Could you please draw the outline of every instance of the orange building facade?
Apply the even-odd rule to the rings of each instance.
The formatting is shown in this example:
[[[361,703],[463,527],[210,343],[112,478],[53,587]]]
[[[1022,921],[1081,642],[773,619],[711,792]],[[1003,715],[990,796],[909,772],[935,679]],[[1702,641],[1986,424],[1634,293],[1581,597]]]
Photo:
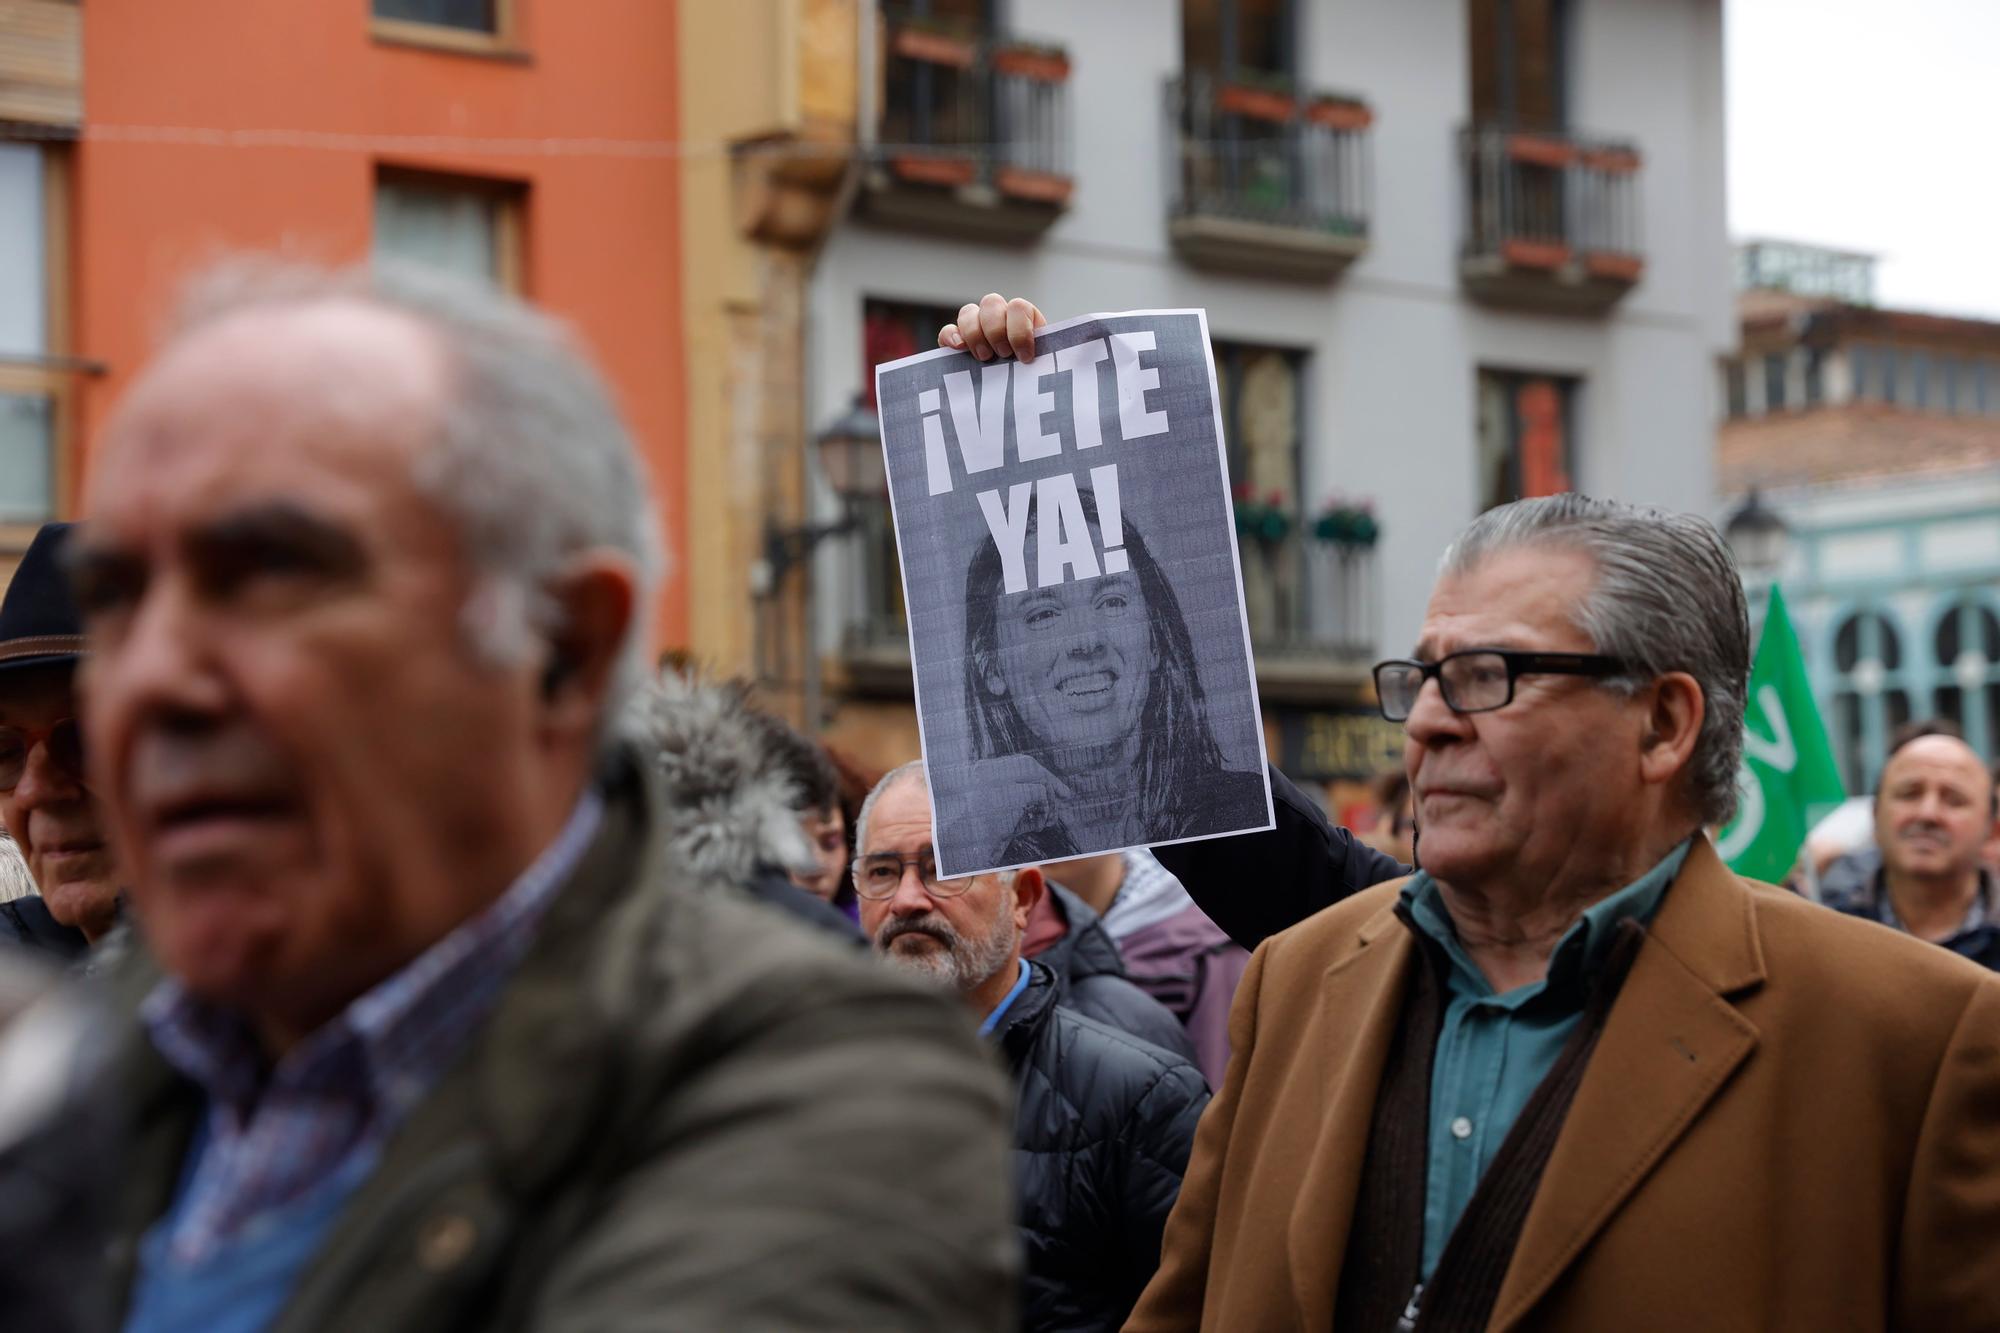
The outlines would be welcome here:
[[[0,147],[41,153],[47,315],[37,353],[0,364],[38,368],[51,393],[49,508],[59,516],[76,512],[98,430],[149,351],[185,277],[217,257],[250,249],[339,264],[376,254],[443,266],[518,292],[571,324],[611,381],[651,470],[677,569],[686,571],[685,441],[675,0],[315,0],[307,5],[253,0],[41,0],[12,4],[40,25],[0,37],[0,125],[14,125]],[[9,89],[59,78],[70,57],[81,83],[80,123],[7,107]],[[662,642],[681,644],[689,632],[685,583],[667,587],[658,614]],[[16,536],[32,515],[17,496],[4,531]],[[74,21],[76,53],[59,50],[63,22]]]

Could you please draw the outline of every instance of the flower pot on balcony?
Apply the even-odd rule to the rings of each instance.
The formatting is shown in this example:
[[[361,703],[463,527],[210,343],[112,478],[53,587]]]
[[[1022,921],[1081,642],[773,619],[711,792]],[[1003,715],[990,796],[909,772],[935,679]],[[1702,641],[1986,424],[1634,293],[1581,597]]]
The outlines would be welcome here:
[[[1321,543],[1341,548],[1372,548],[1380,537],[1380,527],[1370,508],[1363,506],[1332,506],[1322,511],[1315,520],[1311,530],[1315,539]]]
[[[1640,154],[1635,150],[1624,148],[1598,148],[1581,152],[1581,164],[1586,168],[1606,174],[1617,175],[1628,175],[1636,173],[1642,164]]]
[[[1516,238],[1508,238],[1500,244],[1500,256],[1509,267],[1548,271],[1559,270],[1570,261],[1571,254],[1570,247],[1564,243]]]
[[[998,49],[993,53],[992,64],[995,73],[1043,83],[1056,84],[1067,82],[1072,67],[1066,53],[1059,48],[1017,45]]]
[[[1338,131],[1356,131],[1368,128],[1372,124],[1373,116],[1369,107],[1357,101],[1341,98],[1319,97],[1306,104],[1304,115],[1309,122]]]
[[[1216,94],[1216,108],[1219,112],[1274,122],[1289,122],[1296,111],[1296,100],[1289,93],[1238,83],[1225,83],[1218,88]]]
[[[948,187],[968,186],[977,178],[977,163],[972,156],[965,154],[899,154],[890,159],[891,170],[898,179],[908,183]]]
[[[1019,200],[1062,207],[1067,205],[1072,195],[1074,184],[1073,179],[1066,175],[1012,166],[1002,166],[995,172],[994,187],[1003,195]]]
[[[1579,152],[1574,144],[1564,139],[1526,133],[1509,134],[1507,141],[1507,155],[1513,161],[1521,164],[1553,168],[1564,168],[1576,161]]]
[[[893,54],[913,61],[962,69],[971,68],[976,55],[974,43],[969,39],[950,33],[915,26],[900,26],[895,31],[890,45]]]
[[[1589,277],[1630,284],[1637,282],[1643,274],[1644,260],[1639,256],[1614,252],[1590,252],[1584,256],[1584,268]]]
[[[1235,525],[1239,537],[1251,540],[1265,547],[1274,547],[1285,540],[1292,528],[1292,517],[1283,504],[1283,495],[1274,492],[1266,503],[1249,496],[1247,487],[1238,485],[1233,505]]]

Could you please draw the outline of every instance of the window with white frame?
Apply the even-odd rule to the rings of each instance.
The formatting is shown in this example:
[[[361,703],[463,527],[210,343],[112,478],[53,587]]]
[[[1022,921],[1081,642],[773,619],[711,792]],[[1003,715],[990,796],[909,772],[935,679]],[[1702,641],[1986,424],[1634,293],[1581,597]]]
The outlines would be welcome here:
[[[438,270],[508,290],[519,289],[521,192],[516,186],[498,182],[385,170],[378,178],[374,214],[374,253],[378,257]]]
[[[31,143],[0,143],[0,524],[25,527],[46,521],[57,514],[59,446],[66,385],[66,374],[57,363],[52,314],[55,301],[51,238],[52,173],[56,168],[41,146]]]

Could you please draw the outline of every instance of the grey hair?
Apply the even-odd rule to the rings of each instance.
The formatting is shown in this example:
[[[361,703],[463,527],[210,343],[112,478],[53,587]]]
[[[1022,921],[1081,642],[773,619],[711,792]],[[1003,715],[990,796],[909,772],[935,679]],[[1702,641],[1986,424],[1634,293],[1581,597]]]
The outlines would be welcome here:
[[[858,856],[865,849],[867,828],[877,800],[892,787],[906,780],[916,781],[928,795],[928,779],[924,761],[920,759],[907,762],[889,771],[877,782],[864,799],[856,818],[854,845]]]
[[[464,550],[479,578],[460,615],[468,645],[494,665],[523,663],[557,625],[557,609],[545,586],[579,552],[608,549],[630,558],[638,585],[634,615],[621,648],[605,710],[606,730],[645,675],[656,592],[666,572],[664,539],[642,463],[602,378],[566,326],[513,297],[432,271],[393,265],[331,269],[268,256],[241,256],[208,268],[188,285],[169,334],[174,339],[244,311],[354,300],[410,317],[437,339],[449,363],[454,392],[443,409],[438,440],[416,462],[416,485],[455,521]]]
[[[877,800],[891,788],[906,780],[916,782],[928,794],[929,790],[927,770],[923,759],[907,762],[891,770],[879,780],[864,799],[856,818],[854,844],[857,856],[864,854],[868,825]],[[1012,885],[1018,872],[1009,870],[996,873],[1002,884]]]
[[[20,848],[10,834],[0,830],[0,901],[8,901],[36,895],[39,891],[38,885]]]
[[[1591,558],[1597,572],[1592,588],[1572,610],[1573,623],[1603,653],[1624,659],[1631,674],[1605,683],[1631,694],[1668,672],[1686,672],[1701,686],[1705,712],[1686,772],[1689,801],[1705,825],[1725,824],[1735,813],[1751,652],[1746,599],[1732,554],[1715,526],[1704,518],[1571,493],[1511,503],[1484,513],[1459,535],[1441,559],[1440,575],[1462,575],[1501,552],[1522,548],[1572,550]]]

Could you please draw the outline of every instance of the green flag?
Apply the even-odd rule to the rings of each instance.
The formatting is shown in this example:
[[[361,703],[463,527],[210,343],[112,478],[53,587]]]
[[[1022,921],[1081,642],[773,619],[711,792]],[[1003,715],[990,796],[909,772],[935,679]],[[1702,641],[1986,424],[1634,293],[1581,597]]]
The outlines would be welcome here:
[[[1778,587],[1774,584],[1749,680],[1744,753],[1738,781],[1740,799],[1737,815],[1718,835],[1717,850],[1735,872],[1753,879],[1779,883],[1790,871],[1813,821],[1846,797],[1826,734],[1814,703],[1799,646]]]

